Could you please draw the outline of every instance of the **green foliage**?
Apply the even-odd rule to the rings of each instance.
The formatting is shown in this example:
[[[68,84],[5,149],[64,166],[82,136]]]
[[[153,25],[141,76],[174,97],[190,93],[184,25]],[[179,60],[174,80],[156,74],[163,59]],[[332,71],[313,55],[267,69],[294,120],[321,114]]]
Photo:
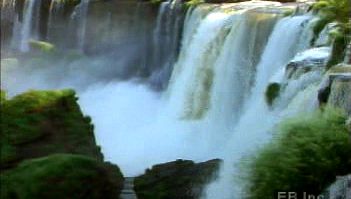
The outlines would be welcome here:
[[[278,83],[273,83],[269,84],[266,90],[265,95],[266,100],[267,104],[271,106],[276,98],[279,96],[280,90],[280,84]]]
[[[1,101],[1,104],[5,102],[6,100],[6,92],[2,90],[0,90],[0,94],[1,98],[0,97]]]
[[[346,174],[351,172],[351,149],[350,136],[345,124],[346,116],[339,111],[327,107],[323,112],[319,111],[313,114],[298,117],[283,122],[280,127],[278,132],[272,142],[264,147],[257,155],[244,165],[247,172],[249,184],[247,188],[248,198],[255,199],[260,199],[271,198],[276,191],[306,191],[312,194],[319,194],[331,183],[335,180],[336,176]]]
[[[2,167],[7,167],[26,158],[39,157],[58,152],[63,153],[72,153],[83,154],[98,159],[102,159],[99,149],[96,145],[93,133],[93,129],[89,118],[84,117],[76,101],[75,92],[72,90],[60,90],[56,91],[30,91],[3,102],[2,107],[1,116],[2,120],[1,125],[2,130],[0,134],[1,140],[1,163]]]
[[[94,199],[118,199],[120,187],[115,182],[116,178],[121,181],[123,176],[118,170],[114,176],[110,176],[109,171],[103,163],[81,155],[56,154],[47,157],[25,161],[16,168],[6,172],[1,177],[1,199],[38,199],[42,198],[59,199],[67,198],[78,199],[83,199],[87,198]]]
[[[331,21],[335,21],[339,22],[344,23],[348,22],[350,11],[350,4],[349,0],[319,0],[313,5],[312,9],[318,12],[319,12],[323,19],[324,18],[328,19]]]
[[[313,29],[314,34],[314,38],[312,41],[313,44],[316,39],[325,26],[329,23],[335,22],[339,25],[342,30],[339,32],[344,32],[343,36],[346,37],[347,33],[347,26],[350,27],[349,20],[350,17],[349,14],[351,12],[350,7],[351,6],[349,0],[318,0],[312,7],[312,9],[318,13],[320,17],[320,18],[315,25]],[[339,42],[338,46],[341,43]]]
[[[295,11],[294,9],[289,9],[285,11],[284,10],[283,16],[285,17],[293,15]]]
[[[185,7],[190,7],[199,5],[200,4],[206,2],[203,0],[191,0],[187,1],[185,5],[187,6]]]
[[[350,23],[340,24],[339,24],[337,30],[331,33],[331,37],[332,37],[334,41],[333,43],[331,56],[327,64],[327,70],[333,66],[343,61],[345,54],[345,49],[346,49],[349,42],[350,42],[351,28],[351,23],[349,22]]]

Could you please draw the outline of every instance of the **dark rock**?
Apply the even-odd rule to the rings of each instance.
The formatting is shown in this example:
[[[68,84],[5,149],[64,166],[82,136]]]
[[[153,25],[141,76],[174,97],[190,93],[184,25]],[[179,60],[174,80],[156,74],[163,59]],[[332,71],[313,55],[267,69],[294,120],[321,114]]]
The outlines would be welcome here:
[[[320,104],[324,104],[328,103],[329,105],[343,109],[348,115],[351,115],[351,67],[348,65],[338,65],[331,68],[328,72],[324,80],[318,93],[318,99]]]
[[[337,177],[337,179],[327,190],[325,194],[323,194],[323,198],[326,199],[351,199],[351,174],[349,174],[349,175]]]
[[[151,169],[147,169],[144,174],[135,178],[135,190],[139,199],[192,199],[199,198],[205,185],[216,178],[216,171],[218,170],[221,160],[216,159],[205,162],[198,163],[188,160],[179,160],[153,166]]]
[[[275,100],[279,95],[281,86],[279,83],[272,83],[270,84],[269,84],[266,90],[265,95],[266,100],[267,104],[271,106]]]
[[[287,64],[286,69],[286,74],[287,78],[292,79],[296,79],[300,77],[303,74],[307,73],[311,71],[321,70],[322,71],[326,65],[329,58],[330,52],[330,48],[328,47],[321,47],[317,48],[309,49],[301,53],[294,57],[294,59]]]

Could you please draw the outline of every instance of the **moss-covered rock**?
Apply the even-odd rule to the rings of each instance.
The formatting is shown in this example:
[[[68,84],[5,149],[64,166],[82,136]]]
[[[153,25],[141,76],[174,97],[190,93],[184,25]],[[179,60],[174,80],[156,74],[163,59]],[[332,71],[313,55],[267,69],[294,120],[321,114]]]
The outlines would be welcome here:
[[[67,198],[76,199],[84,199],[88,198],[93,199],[118,199],[123,181],[123,177],[119,170],[115,170],[112,174],[109,168],[103,163],[88,157],[79,155],[57,154],[41,158],[24,161],[16,168],[6,172],[1,177],[1,199],[45,199],[59,199]]]
[[[48,42],[43,41],[31,40],[30,39],[29,44],[30,48],[33,50],[38,51],[44,53],[51,53],[55,51],[56,49],[54,45]]]
[[[255,199],[270,199],[276,191],[289,191],[306,192],[316,195],[320,194],[335,180],[337,176],[345,175],[351,172],[351,145],[349,137],[349,133],[345,124],[346,116],[339,111],[327,107],[323,111],[319,111],[310,115],[300,116],[283,122],[275,135],[275,139],[261,150],[248,164],[244,163],[247,175],[247,179],[249,182],[247,189],[248,198]]]
[[[106,198],[117,199],[123,185],[123,177],[118,167],[108,162],[103,162],[103,156],[100,151],[100,147],[96,145],[90,118],[83,115],[77,102],[74,90],[58,90],[56,91],[29,91],[9,99],[5,99],[5,94],[2,90],[1,111],[1,182],[1,198],[8,199],[70,198],[74,199],[85,198]]]
[[[265,97],[267,104],[271,106],[276,98],[279,96],[281,85],[278,83],[277,83],[273,82],[275,83],[270,83],[267,88],[265,93]]]
[[[156,165],[151,168],[146,170],[145,174],[135,178],[134,185],[135,183],[135,190],[139,199],[192,199],[199,198],[205,185],[216,178],[216,172],[219,168],[220,160],[217,159],[197,164],[192,161],[186,160],[179,160],[172,162]]]
[[[83,115],[76,101],[75,91],[69,90],[60,90],[58,91],[30,91],[3,102],[2,107],[1,116],[2,120],[1,125],[1,168],[10,168],[14,166],[19,162],[25,159],[45,156],[54,153],[72,153],[85,155],[99,160],[103,159],[100,149],[96,144],[90,118]]]

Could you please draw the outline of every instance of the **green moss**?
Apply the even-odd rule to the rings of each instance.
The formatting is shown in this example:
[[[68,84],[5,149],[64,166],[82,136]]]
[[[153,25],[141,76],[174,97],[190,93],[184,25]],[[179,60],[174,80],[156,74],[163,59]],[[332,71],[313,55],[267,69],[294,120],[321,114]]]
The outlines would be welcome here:
[[[327,107],[323,112],[319,111],[313,114],[301,116],[284,121],[281,125],[273,141],[264,147],[249,163],[245,163],[243,169],[246,171],[249,184],[247,188],[248,198],[255,199],[265,199],[271,198],[276,191],[280,190],[301,192],[305,191],[311,194],[319,194],[331,183],[335,180],[336,176],[346,174],[351,172],[351,149],[350,136],[345,124],[346,116],[339,111]]]
[[[194,6],[196,6],[205,2],[204,0],[190,0],[186,2],[185,5],[187,8]]]
[[[56,91],[30,91],[3,102],[2,107],[1,116],[2,120],[1,125],[1,167],[12,167],[18,162],[24,159],[44,156],[53,153],[73,153],[86,155],[97,159],[102,160],[102,156],[98,147],[96,147],[95,140],[93,133],[93,129],[89,118],[84,117],[76,101],[77,99],[73,90],[60,90]]]
[[[313,4],[312,9],[318,13],[320,18],[315,25],[313,29],[314,35],[314,37],[312,41],[312,45],[320,33],[323,29],[328,23],[335,22],[345,27],[350,26],[350,24],[346,24],[349,22],[349,13],[351,12],[350,7],[351,6],[349,0],[320,0]]]
[[[1,99],[0,97],[1,101],[1,104],[5,102],[6,100],[6,96],[7,98],[6,93],[6,92],[2,90],[0,90],[0,95]]]
[[[312,8],[313,10],[318,12],[321,16],[321,17],[329,19],[333,21],[335,21],[343,23],[347,23],[349,18],[350,8],[350,4],[349,0],[320,0],[313,4]]]
[[[14,198],[19,199],[37,199],[41,198],[60,199],[66,198],[79,199],[83,199],[87,198],[94,199],[118,199],[120,187],[115,182],[115,178],[121,180],[123,175],[118,171],[114,176],[110,176],[109,171],[104,164],[88,157],[78,155],[56,154],[47,157],[25,161],[16,168],[6,172],[1,177],[1,182],[2,186],[1,191],[1,199],[10,199]]]
[[[313,35],[314,35],[311,41],[311,44],[314,44],[315,42],[318,38],[318,37],[322,31],[326,26],[327,24],[332,22],[332,19],[325,18],[321,18],[317,20],[313,27]]]
[[[327,64],[327,69],[343,61],[344,59],[347,46],[350,41],[351,29],[351,22],[344,24],[339,24],[338,29],[330,34],[334,41],[333,43],[332,50],[332,51],[330,59]]]
[[[271,106],[276,98],[279,96],[280,88],[280,84],[278,83],[273,83],[269,84],[267,88],[265,93],[265,97],[267,104]]]
[[[54,45],[50,43],[42,41],[31,40],[30,39],[29,44],[32,49],[39,50],[40,52],[47,53],[51,53],[55,51],[56,49]]]

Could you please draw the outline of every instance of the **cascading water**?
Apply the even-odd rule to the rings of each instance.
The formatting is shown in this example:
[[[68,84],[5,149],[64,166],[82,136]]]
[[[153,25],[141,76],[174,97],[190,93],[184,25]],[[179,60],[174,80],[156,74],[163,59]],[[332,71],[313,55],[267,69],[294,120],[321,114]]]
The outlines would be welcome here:
[[[89,0],[84,0],[75,8],[70,25],[81,24],[74,29],[77,46],[82,52],[90,39],[109,44],[104,47],[102,59],[89,59],[85,57],[66,64],[64,61],[41,68],[35,66],[7,68],[5,72],[18,79],[7,79],[2,86],[14,93],[30,89],[43,88],[47,89],[69,87],[76,89],[80,97],[80,104],[84,112],[92,117],[98,142],[102,147],[106,159],[118,164],[127,176],[140,174],[145,168],[154,164],[181,158],[193,159],[197,161],[220,157],[224,159],[219,180],[209,185],[203,196],[209,199],[230,199],[244,197],[243,186],[235,182],[233,174],[240,172],[234,165],[239,163],[241,159],[271,139],[270,132],[281,119],[306,110],[306,106],[313,108],[316,103],[316,94],[321,75],[320,71],[313,71],[292,80],[286,77],[285,65],[294,57],[297,52],[309,47],[313,22],[312,17],[307,15],[282,18],[281,3],[252,1],[238,4],[220,5],[200,5],[187,11],[183,26],[183,13],[176,0],[162,3],[158,15],[154,32],[150,70],[152,74],[148,81],[158,86],[164,92],[155,92],[136,81],[125,83],[119,82],[129,74],[137,74],[148,66],[147,30],[148,22],[141,19],[148,14],[142,7],[143,3],[133,4],[134,19],[128,15],[115,15],[117,9],[109,4],[102,13],[93,9],[99,9],[97,3],[89,7]],[[284,79],[284,89],[272,107],[268,107],[264,99],[265,90],[269,83],[278,79]],[[35,0],[28,0],[21,32],[26,30],[24,42],[30,39]],[[50,10],[48,40],[56,31],[56,18],[62,10],[62,4],[52,3]],[[87,25],[89,9],[89,24],[96,22],[94,29],[100,30],[102,37],[97,39]],[[116,59],[106,61],[106,53],[116,57],[120,51],[124,52]],[[116,19],[128,20],[128,24],[115,24]],[[139,44],[138,48],[127,51],[134,42]],[[116,30],[121,26],[134,30],[128,31]],[[118,46],[116,51],[109,51],[113,45]],[[121,44],[124,38],[128,38],[128,42]],[[133,38],[127,37],[134,31]],[[93,100],[97,95],[99,100]],[[169,75],[170,80],[167,88]]]
[[[84,50],[85,40],[86,32],[87,20],[89,4],[90,0],[82,0],[80,4],[77,6],[72,14],[71,19],[76,22],[74,24],[78,25],[77,29],[77,48],[81,51],[83,52]]]
[[[167,83],[171,74],[173,65],[175,62],[178,54],[180,43],[180,38],[181,30],[183,25],[184,11],[182,3],[178,0],[171,0],[166,2],[162,2],[160,6],[158,15],[157,20],[156,27],[153,34],[153,54],[152,67],[157,69],[152,76],[150,81],[151,81],[153,85],[157,85],[159,89],[163,89],[167,87]]]
[[[34,18],[35,7],[36,3],[38,5],[36,2],[36,0],[26,0],[25,3],[24,17],[23,19],[22,26],[20,32],[20,36],[19,47],[20,51],[25,52],[29,50],[29,43],[28,45],[29,40],[32,36],[32,30]]]
[[[239,171],[237,167],[241,159],[248,155],[270,139],[271,135],[269,133],[273,126],[281,120],[279,113],[275,113],[269,110],[264,100],[264,92],[269,83],[269,81],[280,68],[284,67],[296,52],[299,46],[299,36],[304,29],[302,25],[311,17],[308,16],[298,16],[294,17],[289,17],[279,20],[272,33],[259,63],[257,69],[254,85],[250,92],[250,96],[244,106],[244,110],[237,124],[232,132],[232,135],[226,149],[225,160],[223,167],[220,173],[220,179],[210,185],[205,194],[205,198],[220,198],[226,199],[241,198],[245,196],[243,189],[243,183],[235,182],[233,174],[238,174]]]

